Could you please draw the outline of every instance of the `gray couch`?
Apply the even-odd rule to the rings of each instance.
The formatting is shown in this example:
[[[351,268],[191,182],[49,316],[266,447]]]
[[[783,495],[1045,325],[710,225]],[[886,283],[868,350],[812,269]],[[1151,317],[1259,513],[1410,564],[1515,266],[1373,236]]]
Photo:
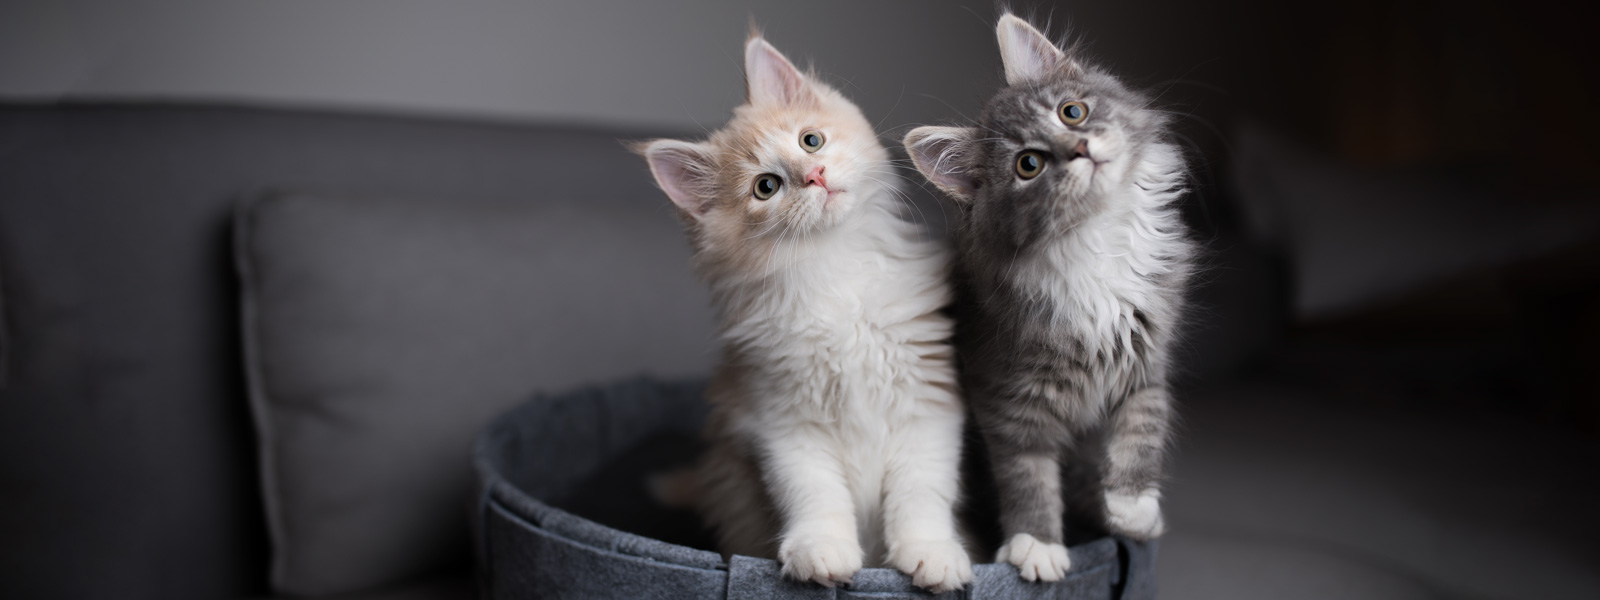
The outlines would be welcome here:
[[[418,204],[508,207],[626,199],[606,210],[644,216],[669,242],[663,262],[686,254],[639,163],[616,140],[640,134],[322,113],[270,111],[201,106],[15,105],[0,108],[0,282],[4,307],[4,380],[0,392],[0,598],[216,598],[268,596],[272,559],[257,430],[252,421],[233,240],[235,208],[277,190],[302,190],[386,202],[393,197]],[[548,378],[499,402],[509,404],[540,391],[644,372],[681,376],[700,372],[707,360],[703,301],[687,272],[678,272],[684,302],[697,308],[675,311],[677,346],[637,353],[597,372],[593,356],[565,351],[530,357]],[[400,597],[470,597],[465,508],[451,515],[448,557],[420,562],[412,576],[382,583]],[[460,497],[467,498],[470,438],[459,448]],[[667,293],[613,282],[605,296]],[[614,306],[599,302],[589,314],[567,315],[574,323],[603,319]],[[626,339],[594,340],[620,347]]]

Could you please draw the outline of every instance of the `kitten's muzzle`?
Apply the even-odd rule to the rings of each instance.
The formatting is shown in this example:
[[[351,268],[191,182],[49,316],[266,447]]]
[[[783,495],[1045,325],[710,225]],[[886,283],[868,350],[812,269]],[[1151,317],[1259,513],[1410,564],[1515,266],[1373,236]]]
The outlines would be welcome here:
[[[826,191],[828,189],[826,180],[823,174],[825,170],[825,166],[819,165],[812,168],[806,175],[804,181],[807,186],[816,185],[823,187]]]
[[[1076,143],[1067,157],[1068,162],[1081,158],[1089,159],[1091,162],[1095,162],[1089,151],[1087,138],[1080,138]]]

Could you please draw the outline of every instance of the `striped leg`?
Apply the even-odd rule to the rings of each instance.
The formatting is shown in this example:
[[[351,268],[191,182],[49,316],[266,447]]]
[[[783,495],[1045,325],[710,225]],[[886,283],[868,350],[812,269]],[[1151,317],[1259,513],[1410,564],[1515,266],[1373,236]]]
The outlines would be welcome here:
[[[1171,436],[1172,406],[1170,395],[1166,387],[1148,387],[1129,396],[1114,413],[1107,437],[1106,469],[1104,482],[1107,525],[1115,532],[1136,539],[1150,539],[1160,536],[1164,529],[1160,506],[1159,485],[1163,476],[1164,463]]]
[[[999,494],[1002,531],[1006,541],[998,553],[997,562],[1009,562],[1017,567],[1022,578],[1029,581],[1042,580],[1048,582],[1061,580],[1071,565],[1064,541],[1064,501],[1061,488],[1060,465],[1061,446],[1052,443],[1028,445],[1007,437],[986,432],[992,468]]]

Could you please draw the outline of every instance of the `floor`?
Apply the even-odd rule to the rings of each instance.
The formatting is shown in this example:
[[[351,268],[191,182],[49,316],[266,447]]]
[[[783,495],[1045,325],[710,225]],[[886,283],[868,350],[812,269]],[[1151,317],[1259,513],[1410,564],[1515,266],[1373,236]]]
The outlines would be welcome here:
[[[1170,527],[1157,564],[1163,599],[1481,598],[1600,599],[1600,556],[1591,543],[1600,532],[1600,459],[1595,441],[1483,415],[1468,416],[1367,399],[1354,392],[1322,392],[1281,383],[1233,384],[1196,393],[1185,402],[1183,436],[1166,499]]]

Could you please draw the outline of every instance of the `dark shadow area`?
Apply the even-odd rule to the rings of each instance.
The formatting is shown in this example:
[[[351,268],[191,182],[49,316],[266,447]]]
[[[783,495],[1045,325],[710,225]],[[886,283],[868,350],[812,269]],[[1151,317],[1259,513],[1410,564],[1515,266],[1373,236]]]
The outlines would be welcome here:
[[[653,477],[692,465],[703,446],[695,436],[679,434],[665,434],[649,438],[599,466],[598,470],[580,480],[567,495],[552,502],[552,506],[616,529],[671,543],[716,552],[714,537],[693,511],[666,507],[653,497],[649,489],[649,481]]]

